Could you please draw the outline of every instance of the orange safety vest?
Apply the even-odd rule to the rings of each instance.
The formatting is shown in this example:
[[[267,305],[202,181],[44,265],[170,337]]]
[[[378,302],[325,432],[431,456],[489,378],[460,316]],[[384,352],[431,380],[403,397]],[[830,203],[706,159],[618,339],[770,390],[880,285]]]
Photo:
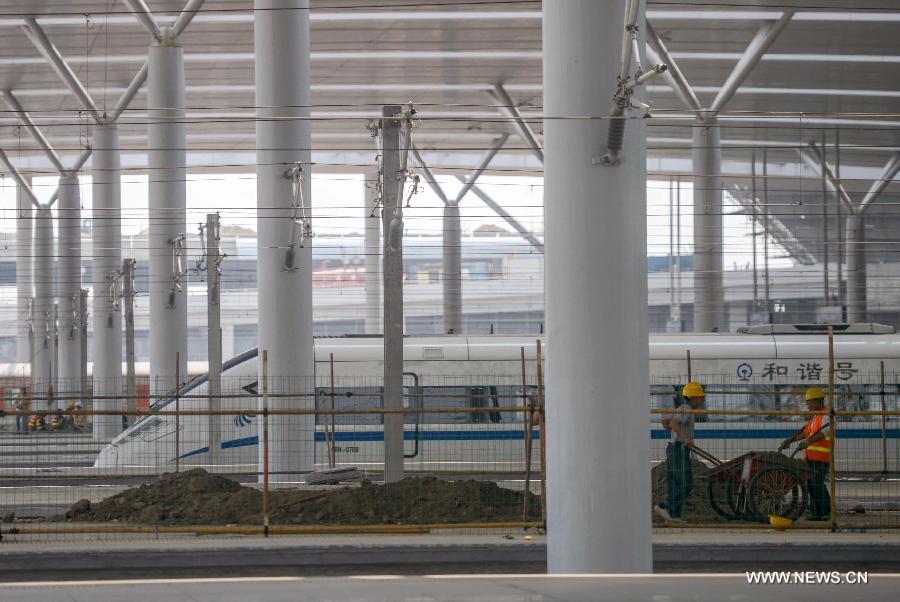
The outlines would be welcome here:
[[[831,444],[829,436],[822,427],[825,415],[815,415],[806,424],[804,430],[804,437],[809,438],[821,432],[826,437],[810,444],[805,451],[805,458],[808,460],[826,463],[830,463],[831,457]]]

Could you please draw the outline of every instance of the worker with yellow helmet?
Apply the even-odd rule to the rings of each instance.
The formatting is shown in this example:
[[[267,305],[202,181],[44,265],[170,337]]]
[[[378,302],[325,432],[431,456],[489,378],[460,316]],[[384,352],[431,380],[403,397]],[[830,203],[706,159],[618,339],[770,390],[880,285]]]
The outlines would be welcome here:
[[[830,468],[831,456],[831,443],[827,429],[831,427],[824,414],[818,413],[827,409],[824,402],[827,393],[821,387],[811,387],[806,391],[805,400],[808,411],[813,412],[804,426],[796,433],[782,442],[777,451],[786,450],[792,443],[799,441],[798,449],[804,450],[806,463],[809,470],[809,477],[806,484],[810,497],[810,519],[817,521],[826,520],[830,514],[831,498],[825,483]]]
[[[681,394],[688,402],[677,407],[674,412],[664,415],[661,420],[663,427],[672,435],[666,449],[667,498],[653,507],[654,512],[667,522],[682,522],[682,515],[685,503],[693,488],[693,476],[691,454],[691,448],[694,443],[694,431],[695,415],[686,411],[690,409],[700,409],[705,401],[705,393],[701,383],[692,380],[684,386]]]

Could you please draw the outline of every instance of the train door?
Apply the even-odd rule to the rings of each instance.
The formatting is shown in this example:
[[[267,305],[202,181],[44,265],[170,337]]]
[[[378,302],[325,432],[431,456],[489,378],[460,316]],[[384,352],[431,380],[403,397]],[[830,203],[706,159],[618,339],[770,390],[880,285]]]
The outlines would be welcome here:
[[[403,372],[403,407],[414,411],[404,415],[404,458],[408,459],[417,458],[421,450],[421,426],[424,415],[420,410],[424,407],[424,397],[418,374],[413,372]]]

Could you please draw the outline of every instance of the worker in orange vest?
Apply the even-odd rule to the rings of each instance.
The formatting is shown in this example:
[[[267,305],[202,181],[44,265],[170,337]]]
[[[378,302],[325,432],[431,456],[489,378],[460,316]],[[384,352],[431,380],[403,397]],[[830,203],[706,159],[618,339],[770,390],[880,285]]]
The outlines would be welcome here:
[[[831,498],[825,483],[829,472],[831,457],[831,443],[827,429],[830,425],[824,414],[812,414],[806,424],[794,435],[784,440],[777,450],[782,451],[798,440],[800,449],[805,450],[805,457],[810,476],[806,483],[810,498],[810,519],[816,521],[826,520],[830,516],[831,506]],[[812,387],[806,391],[805,400],[809,412],[820,412],[826,409],[824,402],[826,394],[822,388]]]

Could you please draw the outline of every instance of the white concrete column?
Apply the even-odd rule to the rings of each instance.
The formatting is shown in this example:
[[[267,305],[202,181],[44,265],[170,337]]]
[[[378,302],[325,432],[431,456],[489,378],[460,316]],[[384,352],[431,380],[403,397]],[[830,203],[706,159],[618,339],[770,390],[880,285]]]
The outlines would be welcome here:
[[[847,321],[851,323],[861,323],[867,321],[867,269],[866,262],[864,213],[852,212],[847,215],[845,225],[845,233],[846,255]]]
[[[625,2],[621,0],[572,0],[545,3],[543,21],[545,114],[553,118],[544,121],[545,227],[547,362],[546,375],[548,490],[548,570],[552,573],[651,572],[650,473],[646,248],[646,132],[641,119],[628,121],[620,164],[613,166],[593,164],[605,151],[607,120],[582,118],[603,113],[615,89],[621,54]],[[638,24],[643,26],[643,1]]]
[[[461,262],[461,229],[459,204],[454,201],[445,204],[443,211],[442,246],[442,281],[444,316],[444,334],[462,334],[462,285]]]
[[[55,250],[52,218],[50,208],[42,207],[34,212],[32,253],[33,261],[34,301],[33,313],[34,317],[34,345],[35,349],[31,369],[33,394],[37,396],[46,395],[51,387],[51,370],[56,370],[51,366],[55,360],[54,330],[52,323],[55,298],[53,272]],[[32,405],[32,409],[43,409],[47,407],[46,401],[36,401]]]
[[[59,406],[65,408],[68,401],[79,399],[82,390],[81,375],[81,325],[79,316],[81,287],[81,205],[78,175],[74,172],[66,172],[60,176],[57,206],[58,265],[57,280],[57,292],[59,309],[58,330],[58,365],[56,395],[60,401]]]
[[[285,175],[298,161],[303,167],[303,195],[308,206],[311,198],[311,132],[310,121],[309,0],[255,0],[255,75],[257,118],[258,291],[259,349],[268,351],[269,392],[275,394],[292,392],[302,394],[314,392],[314,360],[312,307],[311,240],[296,248],[292,269],[287,269],[285,260],[291,233],[292,180]],[[314,459],[314,421],[312,416],[280,415],[269,418],[269,464],[272,481],[297,481],[298,476],[289,472],[312,469]],[[313,408],[314,400],[309,396],[291,398],[269,398],[269,408]],[[260,441],[263,435],[262,420],[258,420]],[[264,448],[260,445],[260,467]]]
[[[28,325],[29,313],[29,307],[34,296],[34,291],[32,275],[32,210],[33,206],[30,196],[20,186],[17,190],[16,250],[17,327],[17,363],[30,363],[33,351],[30,347],[32,343]]]
[[[381,220],[380,209],[376,209],[379,196],[377,188],[378,173],[376,169],[365,173],[365,193],[364,220],[365,228],[364,233],[365,289],[366,299],[365,334],[382,334],[381,319],[382,314],[381,305]]]
[[[715,119],[694,122],[693,137],[693,162],[694,176],[693,207],[694,219],[693,248],[694,300],[693,311],[695,332],[723,331],[725,326],[723,271],[723,213],[721,175],[721,146],[719,125]]]
[[[120,273],[122,260],[121,253],[121,172],[118,128],[114,124],[96,127],[94,134],[92,163],[93,297],[92,309],[93,319],[93,391],[95,396],[111,398],[94,401],[94,408],[100,410],[115,410],[122,403],[114,397],[122,394],[122,315],[120,300],[122,292]],[[94,419],[93,436],[97,441],[108,441],[121,431],[121,420],[115,415],[95,415]]]
[[[147,99],[148,117],[149,193],[150,226],[149,233],[150,395],[163,394],[175,387],[176,358],[179,353],[181,381],[187,380],[187,275],[181,278],[181,290],[177,287],[173,256],[176,241],[186,232],[186,143],[183,51],[177,38],[173,38],[171,29],[165,28],[162,40],[154,42],[150,49]]]

